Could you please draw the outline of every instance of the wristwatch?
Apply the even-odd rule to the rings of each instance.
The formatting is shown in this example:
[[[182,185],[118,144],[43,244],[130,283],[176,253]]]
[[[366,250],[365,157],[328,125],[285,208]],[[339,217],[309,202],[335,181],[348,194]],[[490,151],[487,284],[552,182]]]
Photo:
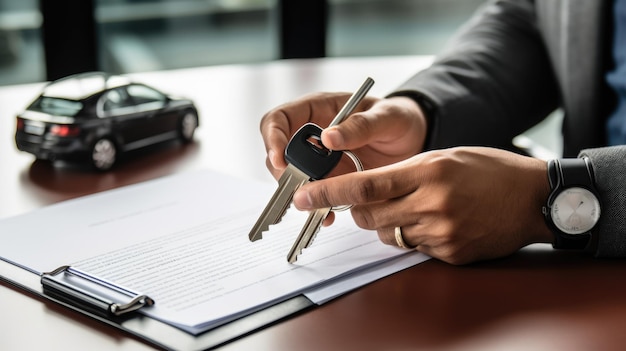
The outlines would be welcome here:
[[[584,249],[591,243],[592,235],[591,231],[600,219],[601,207],[599,197],[595,186],[593,170],[590,161],[585,157],[572,159],[557,159],[548,161],[548,175],[551,191],[546,204],[542,210],[548,224],[555,234],[554,248],[561,249]]]

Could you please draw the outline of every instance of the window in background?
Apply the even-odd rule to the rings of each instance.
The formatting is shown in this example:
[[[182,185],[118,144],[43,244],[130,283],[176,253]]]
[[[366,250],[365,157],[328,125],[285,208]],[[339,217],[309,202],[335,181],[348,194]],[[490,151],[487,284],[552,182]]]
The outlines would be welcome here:
[[[32,0],[0,0],[0,85],[41,81],[87,69],[97,69],[114,73],[126,73],[222,64],[263,62],[285,57],[297,57],[319,51],[319,57],[434,54],[440,51],[451,35],[484,0],[327,0],[328,4],[314,11],[323,0],[67,0],[61,2]],[[321,47],[314,50],[312,39],[302,39],[312,31],[321,31]],[[289,36],[278,33],[286,22]],[[44,47],[42,24],[46,24],[46,42]],[[291,21],[280,22],[280,15],[290,16]],[[88,33],[94,22],[96,33]],[[71,21],[76,16],[85,21]],[[286,42],[289,51],[283,47]]]
[[[246,63],[272,60],[277,58],[277,38],[275,26],[274,0],[96,0],[96,18],[100,48],[99,58],[102,69],[114,73],[125,73],[233,63]]]
[[[440,51],[451,36],[471,15],[486,0],[329,0],[329,8],[327,56],[358,56],[435,54]]]
[[[42,21],[37,0],[0,0],[0,85],[27,83],[45,80],[44,58],[41,35],[41,25]]]

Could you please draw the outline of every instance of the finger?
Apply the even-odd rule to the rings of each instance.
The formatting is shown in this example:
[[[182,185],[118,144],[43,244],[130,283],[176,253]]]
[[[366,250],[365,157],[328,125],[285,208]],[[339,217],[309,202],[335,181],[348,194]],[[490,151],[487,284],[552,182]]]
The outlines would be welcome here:
[[[272,111],[264,116],[261,122],[261,132],[266,150],[267,154],[268,166],[275,169],[282,170],[287,166],[285,159],[284,161],[283,153],[291,135],[289,128],[289,118],[282,109],[277,111]]]
[[[377,230],[381,228],[390,228],[418,224],[420,213],[412,208],[397,204],[400,201],[392,200],[386,201],[382,201],[361,205],[354,206],[351,212],[354,221],[359,227],[370,230]],[[413,200],[418,204],[420,200]]]
[[[393,227],[389,228],[384,228],[377,230],[377,233],[379,238],[381,242],[387,245],[395,246],[399,246],[398,245],[395,239],[395,229],[396,228]]]
[[[299,188],[294,195],[293,200],[294,206],[301,210],[309,210],[319,208],[335,206],[364,204],[399,197],[415,190],[419,181],[415,180],[416,175],[409,176],[410,167],[402,167],[401,163],[393,165],[360,172],[355,172],[308,183]]]
[[[400,239],[396,235],[396,227],[382,228],[377,231],[379,238],[384,244],[400,247],[402,247],[400,240],[403,241],[404,246],[408,247],[412,249],[416,248],[419,244],[418,240],[417,242],[418,237],[409,235],[407,234],[409,227],[406,227],[397,227],[401,229],[399,230]]]
[[[335,213],[331,211],[324,220],[323,222],[323,226],[328,226],[332,225],[333,222],[334,224],[335,217]]]
[[[386,228],[378,230],[378,234],[381,241],[386,244],[401,247],[400,240],[409,248],[449,263],[457,265],[464,264],[476,260],[476,255],[472,254],[472,250],[459,249],[443,238],[439,238],[431,233],[433,229],[428,226],[417,225],[401,226],[400,229],[401,237],[397,239],[395,228]],[[490,257],[478,256],[484,259]]]
[[[266,159],[266,167],[270,172],[273,177],[277,180],[281,177],[286,168],[280,168],[276,167],[271,163],[269,153]]]

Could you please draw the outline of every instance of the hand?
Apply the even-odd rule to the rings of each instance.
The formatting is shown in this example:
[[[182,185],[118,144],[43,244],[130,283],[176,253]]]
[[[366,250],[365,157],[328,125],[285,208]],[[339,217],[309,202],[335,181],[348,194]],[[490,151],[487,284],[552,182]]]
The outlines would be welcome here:
[[[331,150],[351,150],[360,158],[365,168],[369,169],[391,164],[408,158],[422,151],[426,132],[426,120],[421,110],[416,102],[406,97],[395,97],[387,99],[380,99],[372,97],[366,97],[357,107],[354,113],[337,126],[325,129],[322,133],[322,143]],[[278,179],[286,166],[284,155],[285,148],[292,135],[305,123],[312,122],[324,128],[328,125],[351,95],[350,93],[315,93],[280,106],[266,113],[261,122],[261,131],[267,154],[266,164],[273,176]],[[334,174],[339,174],[354,171],[354,165],[343,162]]]
[[[551,242],[553,237],[544,220],[541,209],[549,193],[546,162],[497,149],[474,147],[464,147],[426,152],[395,164],[358,173],[352,173],[309,183],[301,187],[294,195],[294,204],[298,209],[305,210],[338,205],[355,204],[351,211],[355,222],[360,227],[377,231],[382,242],[396,246],[394,227],[401,227],[406,243],[431,256],[453,264],[461,264],[509,255],[522,247],[534,242]]]

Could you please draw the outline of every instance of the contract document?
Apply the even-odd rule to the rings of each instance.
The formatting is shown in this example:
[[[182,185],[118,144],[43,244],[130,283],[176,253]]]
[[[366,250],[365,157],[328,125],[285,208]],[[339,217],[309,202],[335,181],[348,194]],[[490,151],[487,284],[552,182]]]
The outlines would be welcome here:
[[[288,263],[286,257],[308,214],[291,208],[279,224],[270,227],[261,240],[254,242],[247,240],[249,232],[275,188],[274,184],[243,180],[208,170],[180,174],[59,203],[27,214],[0,220],[0,259],[39,275],[66,265],[119,286],[148,295],[155,301],[155,305],[139,310],[144,314],[192,334],[198,334],[302,293],[315,303],[320,304],[355,288],[428,259],[426,255],[382,244],[374,231],[363,230],[356,226],[348,213],[340,213],[332,226],[322,228],[312,246],[304,250],[295,263]]]

